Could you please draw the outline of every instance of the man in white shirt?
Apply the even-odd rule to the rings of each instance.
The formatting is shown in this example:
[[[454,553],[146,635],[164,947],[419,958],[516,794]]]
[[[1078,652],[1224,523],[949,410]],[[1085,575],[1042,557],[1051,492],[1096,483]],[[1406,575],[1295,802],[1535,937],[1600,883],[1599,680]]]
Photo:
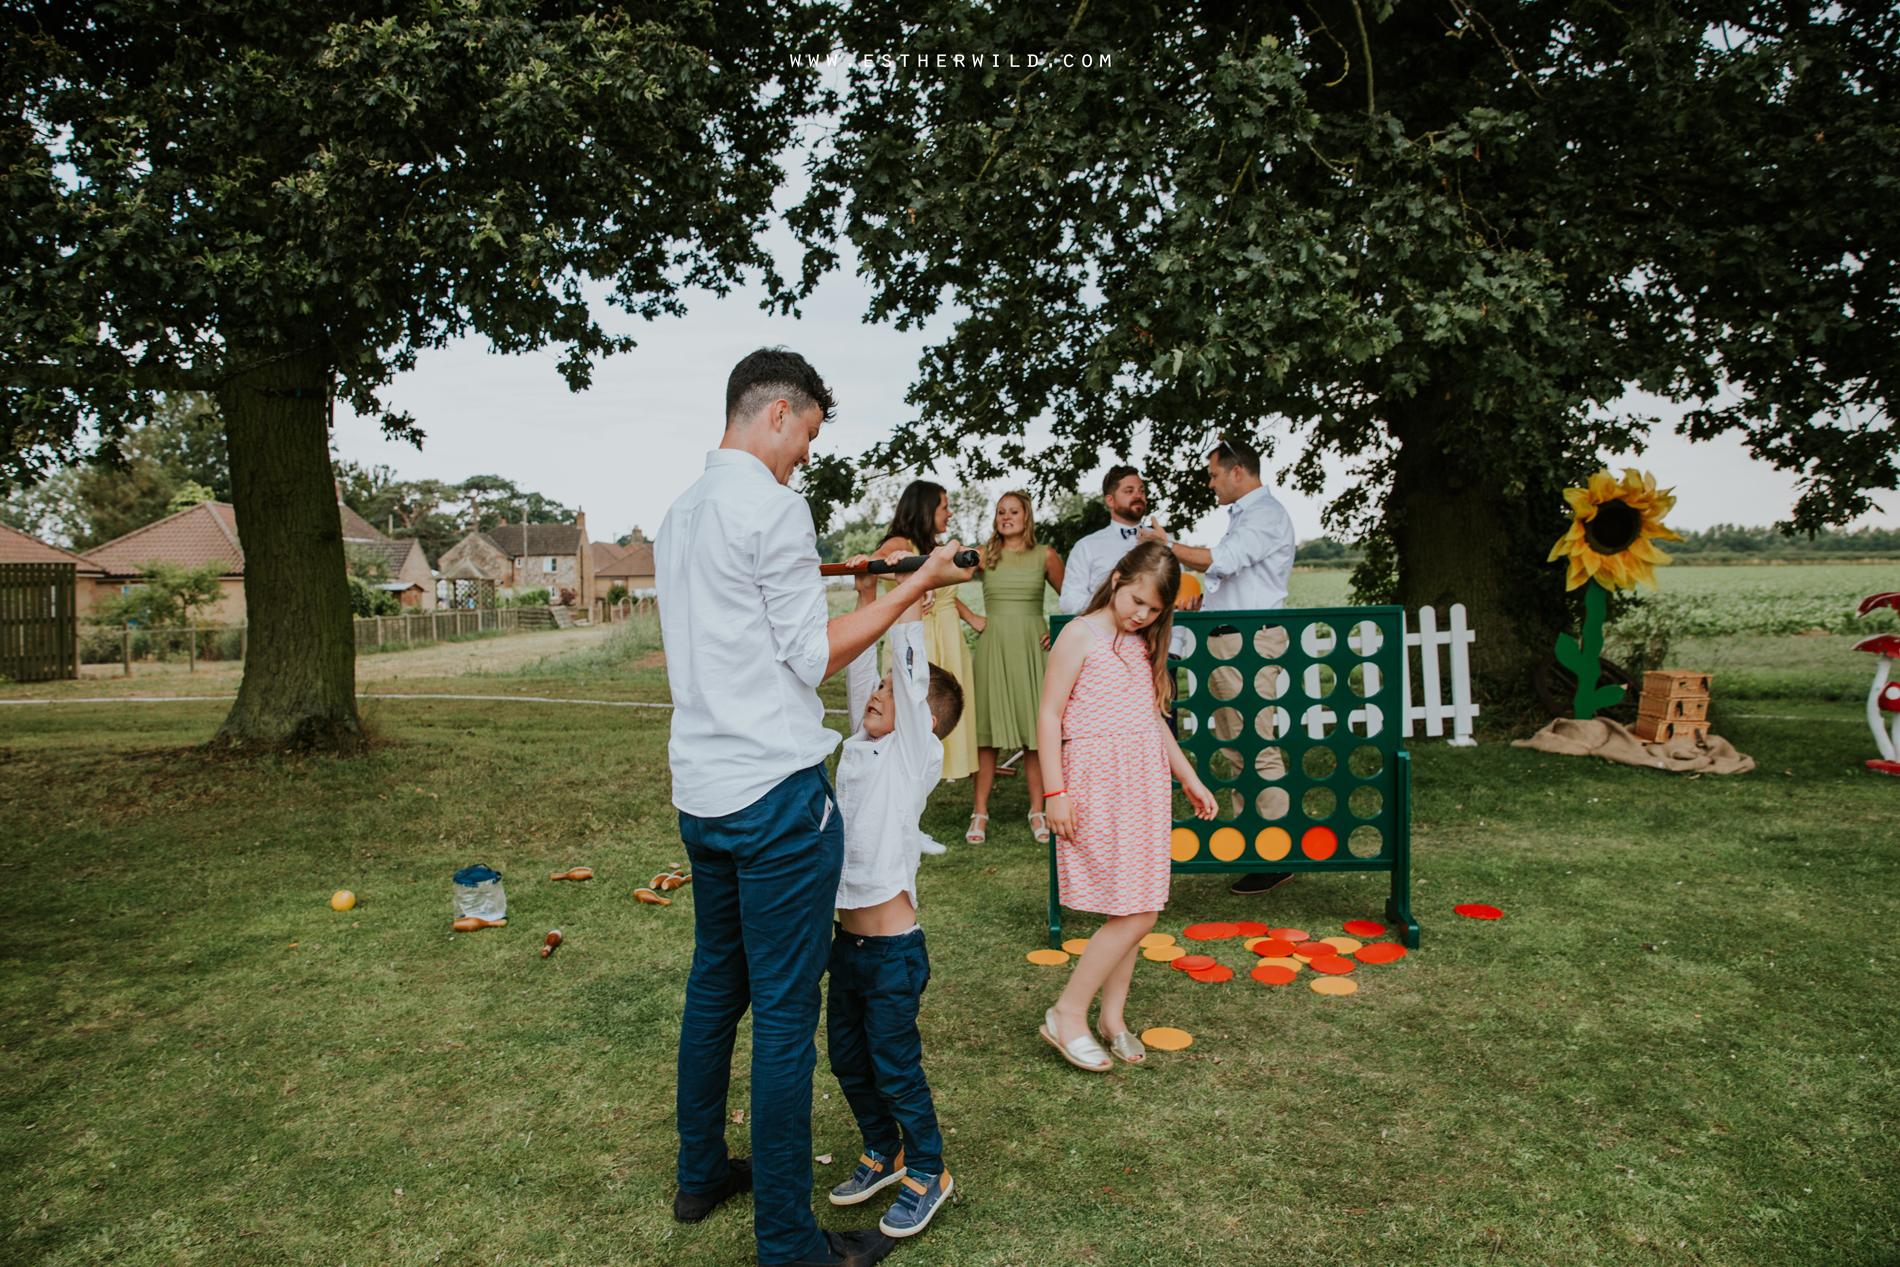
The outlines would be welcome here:
[[[1147,512],[1148,504],[1142,479],[1133,466],[1111,466],[1103,478],[1103,500],[1109,511],[1111,524],[1078,540],[1065,561],[1064,578],[1059,597],[1060,612],[1072,615],[1082,613],[1095,591],[1138,540],[1141,516]]]
[[[701,477],[671,507],[656,539],[656,583],[674,712],[669,747],[673,798],[694,876],[695,953],[687,984],[678,1063],[677,1119],[680,1142],[675,1219],[695,1223],[733,1193],[753,1190],[757,1260],[762,1267],[867,1267],[888,1253],[895,1241],[877,1230],[822,1234],[812,1216],[810,1100],[821,989],[842,856],[842,832],[823,762],[841,738],[825,726],[816,687],[875,642],[905,609],[932,589],[971,578],[950,561],[957,543],[947,543],[882,599],[829,622],[814,527],[805,499],[786,486],[835,403],[829,389],[804,358],[781,349],[761,349],[742,360],[728,378],[725,433]],[[751,1090],[752,1159],[729,1159],[725,1137],[731,1059],[738,1022],[750,1008],[753,1019]]]
[[[1204,572],[1202,610],[1258,610],[1284,607],[1297,544],[1290,516],[1259,479],[1259,451],[1246,441],[1223,438],[1208,455],[1208,481],[1219,503],[1228,507],[1229,522],[1220,542],[1210,549],[1173,542],[1163,530],[1142,528],[1140,538],[1168,543],[1181,565]],[[1238,878],[1230,891],[1242,895],[1265,893],[1291,880],[1292,873],[1249,873]]]

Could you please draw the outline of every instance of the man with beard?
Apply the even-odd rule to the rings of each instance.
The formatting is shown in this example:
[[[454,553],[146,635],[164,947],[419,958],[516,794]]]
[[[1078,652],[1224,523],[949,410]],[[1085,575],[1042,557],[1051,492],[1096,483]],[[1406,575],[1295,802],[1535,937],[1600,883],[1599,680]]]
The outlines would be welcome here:
[[[1077,615],[1087,607],[1090,597],[1132,547],[1139,544],[1140,520],[1149,506],[1140,474],[1132,466],[1116,465],[1108,469],[1103,480],[1103,499],[1112,520],[1108,526],[1079,539],[1065,562],[1065,577],[1060,592],[1060,609],[1064,614]]]

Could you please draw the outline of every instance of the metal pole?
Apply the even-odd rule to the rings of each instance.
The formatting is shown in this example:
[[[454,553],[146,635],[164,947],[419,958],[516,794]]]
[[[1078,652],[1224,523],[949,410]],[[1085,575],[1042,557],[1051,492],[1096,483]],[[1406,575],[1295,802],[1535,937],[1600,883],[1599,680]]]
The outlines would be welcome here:
[[[195,672],[195,625],[188,622],[187,630],[188,634],[188,671]]]
[[[125,626],[123,638],[123,653],[124,675],[129,678],[131,674],[131,626],[128,621]]]

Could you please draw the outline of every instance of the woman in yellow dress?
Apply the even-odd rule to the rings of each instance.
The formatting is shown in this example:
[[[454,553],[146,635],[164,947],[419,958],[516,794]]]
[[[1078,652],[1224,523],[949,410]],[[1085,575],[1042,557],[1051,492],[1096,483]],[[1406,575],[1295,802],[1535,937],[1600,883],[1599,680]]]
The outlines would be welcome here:
[[[887,536],[873,556],[886,559],[933,551],[950,522],[947,490],[932,481],[917,480],[907,486],[898,501]],[[962,686],[966,700],[971,699],[973,677],[972,654],[963,634],[953,586],[948,593],[938,593],[936,602],[928,606],[923,622],[928,661],[948,671]],[[973,708],[967,706],[957,727],[944,737],[942,778],[961,779],[973,774],[978,764]],[[886,590],[895,583],[886,581]]]

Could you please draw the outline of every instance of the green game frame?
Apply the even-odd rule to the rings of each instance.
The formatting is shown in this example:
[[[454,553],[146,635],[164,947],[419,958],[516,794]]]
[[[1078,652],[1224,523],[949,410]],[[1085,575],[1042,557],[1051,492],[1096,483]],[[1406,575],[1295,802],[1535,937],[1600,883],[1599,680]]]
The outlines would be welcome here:
[[[1397,606],[1178,612],[1173,623],[1187,633],[1185,654],[1175,661],[1177,739],[1222,807],[1209,823],[1195,818],[1177,782],[1174,792],[1173,873],[1386,871],[1391,878],[1384,919],[1411,949],[1419,946],[1420,931],[1410,905],[1410,760],[1403,743],[1403,611]],[[1049,852],[1049,945],[1056,949],[1063,942],[1054,837]],[[1052,640],[1073,616],[1050,617]]]

